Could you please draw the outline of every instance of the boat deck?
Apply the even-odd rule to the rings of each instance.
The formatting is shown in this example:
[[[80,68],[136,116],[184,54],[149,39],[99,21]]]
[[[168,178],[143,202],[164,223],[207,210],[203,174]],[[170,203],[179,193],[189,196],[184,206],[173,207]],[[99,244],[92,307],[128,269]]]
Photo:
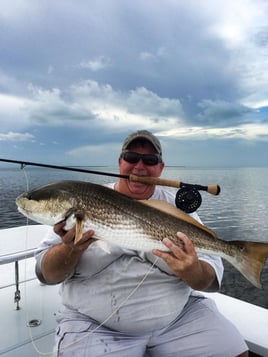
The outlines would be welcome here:
[[[0,274],[1,278],[0,285],[1,317],[0,334],[1,338],[0,349],[0,355],[4,357],[26,357],[52,354],[55,330],[56,323],[55,318],[55,314],[58,309],[60,300],[58,292],[59,286],[47,286],[43,285],[36,279],[34,271],[35,260],[33,257],[36,246],[47,230],[46,226],[32,225],[1,230],[0,249]],[[33,327],[28,326],[29,321]]]
[[[15,286],[11,286],[0,290],[1,310],[1,323],[0,332],[1,338],[0,355],[8,357],[26,357],[42,355],[51,353],[53,349],[53,344],[56,324],[55,317],[55,313],[58,309],[59,303],[58,286],[49,286],[41,285],[36,279],[25,283],[21,283],[20,286],[21,299],[19,304],[21,309],[17,310],[14,301]],[[40,325],[35,326],[35,321],[40,322]],[[33,328],[27,325],[29,322],[33,324]]]

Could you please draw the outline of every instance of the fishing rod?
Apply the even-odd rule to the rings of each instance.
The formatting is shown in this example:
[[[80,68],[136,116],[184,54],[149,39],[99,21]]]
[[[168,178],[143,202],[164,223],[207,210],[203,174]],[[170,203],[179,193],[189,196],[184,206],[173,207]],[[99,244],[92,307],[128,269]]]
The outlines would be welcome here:
[[[184,183],[184,182],[174,180],[151,177],[132,175],[124,175],[107,172],[91,170],[74,167],[61,166],[48,164],[25,161],[18,160],[4,159],[0,158],[0,162],[4,162],[17,164],[21,164],[21,169],[27,166],[35,166],[55,169],[85,173],[108,176],[127,179],[132,182],[137,182],[146,184],[166,186],[180,188],[180,189],[177,193],[175,201],[177,207],[183,210],[188,213],[194,212],[201,205],[202,199],[199,191],[205,191],[213,195],[218,195],[220,192],[220,185],[210,185],[206,186],[195,184]]]
[[[34,166],[48,168],[63,170],[69,171],[73,171],[77,172],[95,174],[100,175],[117,177],[129,179],[129,175],[122,175],[111,173],[99,171],[89,170],[75,167],[71,167],[54,165],[40,163],[24,161],[15,160],[5,159],[0,158],[0,162],[14,163],[19,164],[20,164],[22,169],[27,166]]]

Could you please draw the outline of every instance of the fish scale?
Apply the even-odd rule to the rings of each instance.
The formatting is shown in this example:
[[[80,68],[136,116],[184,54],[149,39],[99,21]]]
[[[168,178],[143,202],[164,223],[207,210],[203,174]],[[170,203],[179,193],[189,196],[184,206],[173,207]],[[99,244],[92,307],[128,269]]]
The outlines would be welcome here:
[[[109,188],[88,182],[67,180],[53,183],[34,189],[21,195],[15,200],[20,212],[29,218],[41,224],[53,225],[65,220],[67,230],[76,225],[76,232],[75,243],[79,241],[86,230],[91,229],[95,231],[94,237],[125,248],[142,251],[151,251],[155,249],[168,250],[161,242],[166,237],[170,239],[177,245],[183,249],[182,243],[175,233],[179,231],[184,233],[192,240],[197,252],[219,255],[228,261],[255,286],[261,288],[260,277],[263,266],[268,255],[268,244],[264,243],[245,241],[225,241],[218,238],[215,232],[204,226],[180,210],[166,202],[154,200],[138,201],[121,194]]]

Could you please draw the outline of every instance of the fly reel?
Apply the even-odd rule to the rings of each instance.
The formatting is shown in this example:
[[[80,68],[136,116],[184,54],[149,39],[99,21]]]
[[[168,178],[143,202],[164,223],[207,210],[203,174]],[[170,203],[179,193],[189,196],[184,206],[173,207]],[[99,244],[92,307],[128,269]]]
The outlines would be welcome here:
[[[185,186],[178,190],[175,199],[176,207],[182,210],[187,213],[191,213],[197,210],[200,206],[202,202],[202,197],[198,190],[197,189],[193,187],[189,187]]]

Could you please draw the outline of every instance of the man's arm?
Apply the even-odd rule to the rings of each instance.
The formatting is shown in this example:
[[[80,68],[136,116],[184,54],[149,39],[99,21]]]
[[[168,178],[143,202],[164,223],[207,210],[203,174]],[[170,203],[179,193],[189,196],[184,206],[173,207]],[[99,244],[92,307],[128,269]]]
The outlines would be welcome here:
[[[39,279],[43,282],[49,284],[56,284],[64,280],[71,273],[78,262],[80,257],[83,253],[94,240],[92,237],[94,233],[93,229],[84,233],[82,239],[74,246],[75,227],[67,232],[63,229],[65,221],[54,226],[54,232],[60,236],[62,240],[62,242],[49,248],[46,252],[42,258],[41,263],[41,271],[36,268],[36,273]]]

